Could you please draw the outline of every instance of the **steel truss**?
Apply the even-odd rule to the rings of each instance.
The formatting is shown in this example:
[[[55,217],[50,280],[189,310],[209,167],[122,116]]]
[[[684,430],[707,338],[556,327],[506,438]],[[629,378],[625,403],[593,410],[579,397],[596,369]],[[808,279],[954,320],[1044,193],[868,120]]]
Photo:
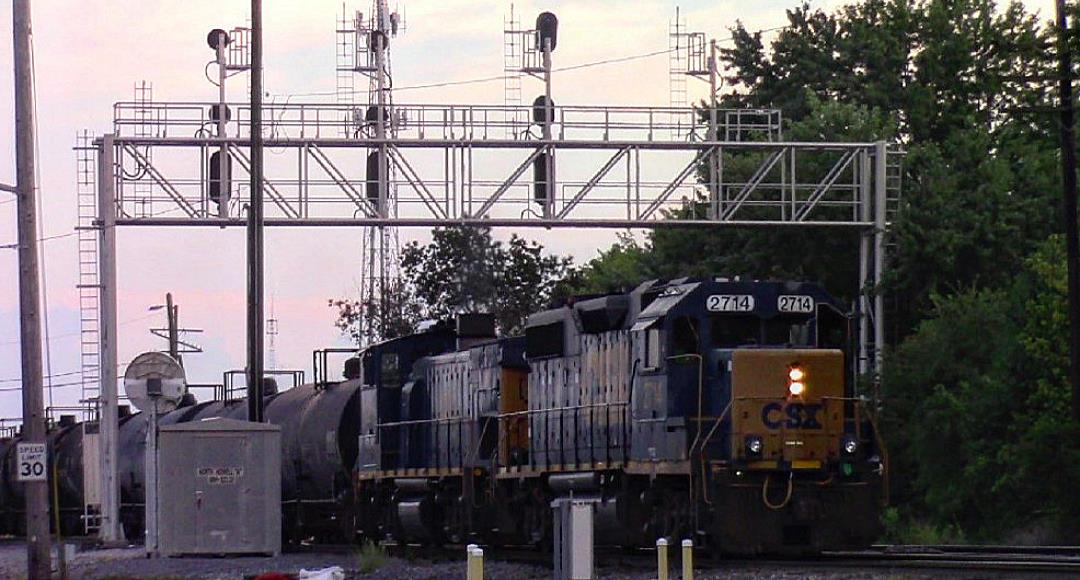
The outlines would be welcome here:
[[[878,370],[883,336],[880,285],[885,267],[885,235],[891,203],[900,195],[894,176],[898,154],[883,142],[784,142],[778,110],[718,110],[714,116],[689,108],[556,106],[548,140],[536,124],[507,137],[508,129],[520,128],[519,118],[536,119],[532,107],[464,105],[393,104],[377,116],[350,104],[276,104],[266,106],[266,225],[271,226],[375,226],[430,227],[453,225],[562,228],[762,227],[853,228],[862,231],[859,253],[862,297],[859,301],[861,348],[859,371]],[[238,226],[244,224],[249,116],[246,106],[238,103],[222,137],[212,130],[211,103],[140,103],[115,104],[113,133],[96,141],[99,156],[107,152],[114,160],[112,175],[104,176],[116,226]],[[231,205],[223,218],[209,195],[209,155],[224,146],[233,160]],[[558,158],[559,174],[550,180],[532,166],[543,156]],[[391,171],[367,173],[370,152],[379,152]],[[688,138],[677,137],[688,126]]]
[[[522,106],[420,105],[388,103],[375,109],[342,103],[264,105],[266,226],[320,226],[433,227],[450,225],[563,228],[745,227],[776,228],[842,228],[858,230],[859,298],[856,304],[859,350],[855,370],[880,376],[884,329],[884,300],[880,290],[886,266],[885,235],[899,195],[899,153],[884,143],[784,142],[778,110],[721,110],[705,112],[683,107],[555,107],[546,128],[521,121],[547,118],[545,112]],[[105,425],[116,425],[116,228],[121,226],[236,227],[245,225],[249,178],[250,114],[246,104],[231,104],[232,118],[224,123],[210,117],[214,103],[156,103],[143,100],[115,104],[113,132],[79,146],[80,251],[87,254],[81,279],[83,318],[93,318],[92,334],[101,344],[83,368],[97,369],[100,398],[100,417]],[[103,429],[101,533],[106,540],[119,538],[115,474],[115,430]],[[232,169],[219,162],[228,194],[223,208],[210,197],[211,153],[224,151]],[[370,153],[376,153],[377,167],[368,175]]]

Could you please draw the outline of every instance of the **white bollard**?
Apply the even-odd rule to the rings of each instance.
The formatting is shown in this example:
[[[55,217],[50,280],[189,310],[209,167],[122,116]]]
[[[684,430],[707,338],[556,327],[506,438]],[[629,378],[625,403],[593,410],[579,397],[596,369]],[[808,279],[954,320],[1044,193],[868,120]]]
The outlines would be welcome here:
[[[467,580],[483,580],[484,575],[483,550],[471,544],[468,552],[467,569]]]
[[[668,542],[664,537],[657,540],[656,545],[658,568],[658,580],[669,580],[668,553]]]
[[[691,539],[686,539],[681,542],[682,550],[682,580],[693,580],[693,543]]]

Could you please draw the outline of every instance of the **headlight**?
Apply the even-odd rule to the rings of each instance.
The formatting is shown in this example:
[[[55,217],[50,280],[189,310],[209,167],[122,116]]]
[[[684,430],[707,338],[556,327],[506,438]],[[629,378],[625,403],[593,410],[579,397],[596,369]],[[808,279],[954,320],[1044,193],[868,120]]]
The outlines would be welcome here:
[[[760,436],[750,435],[745,438],[745,449],[748,456],[760,456],[763,451],[763,441]]]
[[[789,366],[788,373],[788,388],[790,396],[795,397],[801,397],[804,393],[806,389],[805,381],[806,373],[797,362]]]
[[[841,448],[844,454],[851,455],[855,454],[858,449],[858,443],[854,436],[850,435],[845,435],[841,441]]]

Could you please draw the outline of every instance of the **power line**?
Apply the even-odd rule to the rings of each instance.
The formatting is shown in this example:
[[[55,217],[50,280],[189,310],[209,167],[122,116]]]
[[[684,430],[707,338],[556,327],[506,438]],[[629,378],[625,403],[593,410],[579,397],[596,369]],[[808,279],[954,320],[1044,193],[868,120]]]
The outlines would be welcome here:
[[[78,232],[68,232],[70,233],[59,234],[37,238],[39,242],[44,241],[49,241],[73,236]],[[21,246],[17,243],[8,244],[0,245],[0,249],[17,249]]]
[[[551,72],[565,72],[612,64],[624,63],[667,54],[679,50],[679,48],[671,48],[649,52],[600,60],[554,68]],[[493,76],[451,81],[395,87],[393,91],[403,91],[487,83],[505,80],[512,77],[512,75],[498,75]],[[337,91],[324,91],[322,92],[294,93],[289,94],[290,97],[305,96],[335,96]],[[789,24],[757,30],[754,34],[763,34],[788,28]],[[717,40],[717,42],[727,42],[735,39],[734,35]]]
[[[46,375],[46,378],[52,378],[70,376],[81,374],[82,371],[71,371],[68,372]],[[21,377],[16,377],[12,378],[0,379],[0,383],[20,382],[22,380]]]
[[[81,380],[77,382],[72,382],[57,384],[52,385],[53,388],[64,388],[83,385]],[[0,387],[0,392],[13,392],[22,390],[22,386],[15,387]]]
[[[123,325],[141,321],[153,317],[157,316],[156,312],[139,317],[119,322],[118,325]],[[77,336],[81,334],[81,331],[76,331],[72,332],[57,335],[53,335],[52,339]],[[20,343],[19,339],[0,341],[0,345],[7,345]]]

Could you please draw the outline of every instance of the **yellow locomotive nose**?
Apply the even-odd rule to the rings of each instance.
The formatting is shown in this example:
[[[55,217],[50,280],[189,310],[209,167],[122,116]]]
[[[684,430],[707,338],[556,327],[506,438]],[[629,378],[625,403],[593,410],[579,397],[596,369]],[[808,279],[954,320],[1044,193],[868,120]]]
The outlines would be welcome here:
[[[747,469],[779,469],[786,465],[793,469],[821,468],[842,449],[840,438],[843,434],[844,360],[842,351],[829,349],[740,349],[732,353],[731,379],[733,402],[733,455],[747,461]]]

